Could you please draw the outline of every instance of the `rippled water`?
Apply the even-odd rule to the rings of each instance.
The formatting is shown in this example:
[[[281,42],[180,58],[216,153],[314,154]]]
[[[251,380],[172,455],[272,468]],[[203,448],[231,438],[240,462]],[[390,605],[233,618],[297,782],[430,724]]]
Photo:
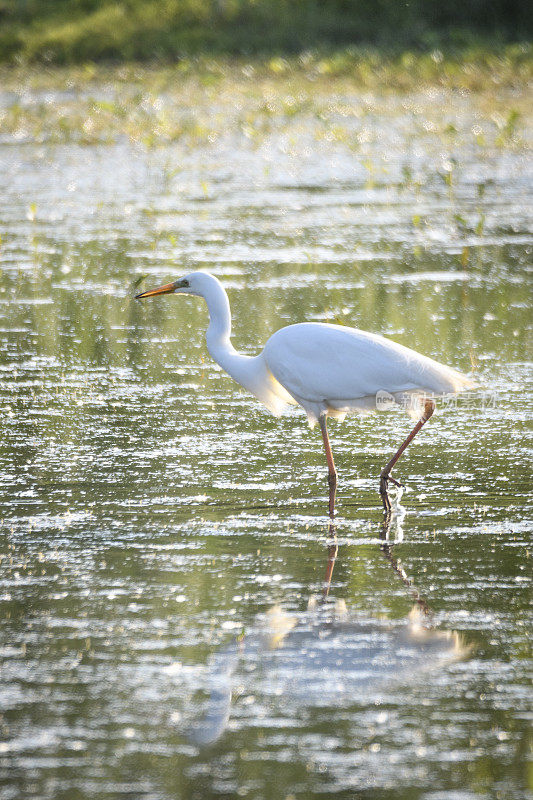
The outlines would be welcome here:
[[[445,147],[406,102],[387,117],[365,116],[364,155],[321,137],[308,119],[272,131],[258,143],[230,132],[212,144],[144,150],[126,142],[88,147],[7,140],[0,148],[0,394],[2,410],[0,453],[1,585],[0,798],[82,798],[410,798],[461,800],[528,797],[528,732],[531,715],[528,651],[531,551],[528,422],[531,418],[530,236],[531,176],[524,148],[475,147],[466,136]],[[378,472],[413,424],[399,413],[356,418],[330,426],[340,477],[336,531],[338,551],[327,598],[322,581],[332,562],[332,530],[328,527],[326,470],[319,436],[296,409],[278,421],[211,363],[204,346],[205,310],[198,299],[171,297],[135,304],[135,280],[148,288],[198,266],[213,271],[227,287],[234,313],[234,344],[253,354],[272,331],[289,322],[326,319],[380,332],[477,377],[482,390],[435,415],[398,466],[409,488],[390,533],[384,532],[377,483]],[[437,630],[459,632],[464,652],[458,661],[419,656],[406,676],[398,643],[417,597]],[[213,744],[201,747],[190,734],[209,706],[213,670],[232,673],[227,719]],[[465,99],[430,95],[412,99],[430,121],[447,115],[467,131],[477,118]],[[363,661],[368,650],[375,674],[353,674],[354,635]],[[327,644],[340,607],[345,621],[330,651]],[[283,621],[265,637],[264,622],[270,612]],[[269,656],[246,661],[246,643]]]

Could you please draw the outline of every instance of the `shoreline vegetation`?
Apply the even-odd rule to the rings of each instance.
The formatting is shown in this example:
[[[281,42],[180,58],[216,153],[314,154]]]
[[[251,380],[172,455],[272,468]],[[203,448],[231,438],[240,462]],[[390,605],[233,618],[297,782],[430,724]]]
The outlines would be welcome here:
[[[523,0],[412,0],[408,2],[397,0],[0,0],[0,62],[11,64],[38,63],[64,65],[91,62],[173,62],[199,55],[253,57],[293,56],[309,51],[344,51],[348,48],[375,48],[394,57],[408,50],[424,54],[440,50],[452,57],[469,50],[501,51],[509,45],[530,41],[533,28],[533,11]]]
[[[437,86],[460,89],[475,90],[491,84],[525,89],[533,77],[533,44],[526,42],[496,46],[474,45],[460,49],[443,50],[437,47],[427,51],[405,49],[396,53],[378,48],[350,46],[342,49],[323,49],[309,50],[295,55],[241,56],[203,54],[179,58],[174,61],[125,61],[120,63],[91,61],[65,65],[25,62],[9,64],[0,60],[1,87],[11,88],[20,76],[27,78],[33,86],[46,85],[64,79],[74,84],[98,81],[113,73],[120,82],[137,80],[140,76],[157,75],[164,81],[169,76],[188,78],[194,75],[207,86],[227,77],[256,78],[278,78],[305,77],[312,81],[328,80],[332,78],[349,79],[361,88],[389,87],[394,90],[410,90],[418,86]]]
[[[366,93],[379,99],[379,113],[387,113],[386,96],[438,91],[448,98],[455,93],[476,94],[480,117],[490,121],[476,137],[477,145],[524,146],[531,104],[529,96],[532,76],[531,12],[521,0],[439,0],[279,0],[0,0],[0,142],[112,143],[125,138],[150,147],[175,142],[206,143],[233,131],[257,142],[277,126],[289,126],[296,136],[297,123],[306,123],[318,137],[332,137],[340,144],[356,147],[347,117],[368,112],[353,108],[353,96]],[[452,137],[457,123],[446,121],[442,108],[443,136]]]

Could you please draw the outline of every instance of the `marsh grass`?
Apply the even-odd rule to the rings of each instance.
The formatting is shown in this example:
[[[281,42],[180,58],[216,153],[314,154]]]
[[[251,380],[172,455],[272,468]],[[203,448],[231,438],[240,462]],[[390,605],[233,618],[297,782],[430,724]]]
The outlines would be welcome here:
[[[183,60],[172,66],[154,67],[129,64],[113,67],[90,64],[65,68],[5,68],[0,71],[0,82],[5,91],[0,109],[0,136],[2,141],[71,142],[80,144],[111,143],[125,139],[150,147],[178,142],[193,146],[210,143],[228,134],[241,136],[258,145],[273,130],[283,127],[296,133],[301,122],[312,127],[314,138],[360,151],[372,134],[372,127],[364,122],[379,105],[380,113],[388,113],[388,98],[441,91],[444,97],[472,97],[479,110],[479,123],[468,132],[474,147],[514,147],[523,145],[531,105],[527,87],[531,76],[531,49],[524,47],[509,47],[498,55],[486,52],[465,53],[461,59],[446,59],[439,53],[424,55],[408,53],[393,59],[373,51],[343,51],[332,55],[308,54],[300,57],[246,60],[203,58]],[[461,121],[450,119],[429,120],[413,106],[412,111],[421,136],[438,136],[449,148],[458,137]],[[368,180],[376,180],[374,164],[368,164]],[[452,181],[451,173],[443,178]]]

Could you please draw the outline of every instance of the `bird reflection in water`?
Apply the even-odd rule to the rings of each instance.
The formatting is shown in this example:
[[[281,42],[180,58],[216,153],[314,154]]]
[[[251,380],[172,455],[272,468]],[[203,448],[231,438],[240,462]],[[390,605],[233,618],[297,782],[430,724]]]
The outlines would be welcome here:
[[[390,686],[413,684],[422,673],[464,658],[469,651],[457,633],[435,629],[431,625],[431,610],[393,554],[394,544],[402,538],[401,517],[394,519],[397,532],[393,543],[390,539],[393,518],[388,514],[380,530],[381,552],[412,595],[415,604],[408,617],[395,622],[349,611],[344,600],[330,601],[329,596],[338,549],[335,523],[330,519],[328,529],[329,537],[327,566],[321,595],[311,597],[305,612],[287,614],[278,604],[257,618],[257,622],[244,637],[213,655],[209,671],[207,708],[203,716],[188,732],[189,741],[201,746],[213,743],[221,737],[229,723],[234,693],[256,695],[274,704],[283,698],[284,706],[302,707],[349,706],[361,698],[367,702],[378,701]]]

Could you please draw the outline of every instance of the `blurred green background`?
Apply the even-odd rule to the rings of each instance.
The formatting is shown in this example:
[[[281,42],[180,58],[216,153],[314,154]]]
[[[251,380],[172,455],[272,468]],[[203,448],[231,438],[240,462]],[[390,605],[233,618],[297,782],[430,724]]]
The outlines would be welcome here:
[[[412,0],[406,3],[394,0],[236,0],[71,0],[0,0],[0,60],[5,61],[43,61],[53,63],[70,63],[100,60],[137,60],[172,59],[199,53],[235,54],[296,53],[311,48],[337,48],[349,45],[368,45],[394,51],[410,48],[429,50],[433,48],[460,49],[479,45],[493,47],[529,39],[532,27],[532,4],[516,0],[440,0]]]

